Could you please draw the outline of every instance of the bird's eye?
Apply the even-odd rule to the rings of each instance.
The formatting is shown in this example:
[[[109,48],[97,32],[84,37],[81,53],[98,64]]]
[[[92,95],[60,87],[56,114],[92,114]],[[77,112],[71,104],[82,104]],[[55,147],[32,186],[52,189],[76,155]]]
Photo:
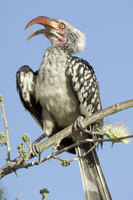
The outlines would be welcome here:
[[[64,23],[60,23],[59,26],[61,29],[65,29],[66,27]]]

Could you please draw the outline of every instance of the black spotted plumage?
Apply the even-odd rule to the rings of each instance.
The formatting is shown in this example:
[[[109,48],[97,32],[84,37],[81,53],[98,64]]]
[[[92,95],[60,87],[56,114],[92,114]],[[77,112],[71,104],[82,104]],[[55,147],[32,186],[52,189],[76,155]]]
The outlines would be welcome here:
[[[92,67],[89,63],[82,59],[77,57],[72,57],[69,62],[67,70],[66,69],[66,74],[68,75],[71,80],[71,85],[73,89],[74,90],[80,105],[80,111],[83,116],[86,117],[97,111],[101,110],[102,109],[101,104],[98,82],[94,71]]]

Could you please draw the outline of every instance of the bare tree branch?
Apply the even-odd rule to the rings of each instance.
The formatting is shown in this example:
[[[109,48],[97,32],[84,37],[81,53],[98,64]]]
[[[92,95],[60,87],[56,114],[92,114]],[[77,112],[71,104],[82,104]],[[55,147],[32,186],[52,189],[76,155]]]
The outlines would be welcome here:
[[[83,119],[82,123],[84,126],[85,127],[103,118],[118,112],[129,108],[133,107],[133,99],[127,101],[123,101],[125,102],[115,104],[105,109],[95,113],[88,117]],[[41,151],[42,151],[48,148],[53,145],[56,141],[59,141],[72,134],[72,125],[64,129],[55,135],[51,137],[45,141],[41,143],[40,144],[39,146]]]
[[[2,103],[0,103],[0,105],[2,109],[2,115],[4,122],[6,134],[6,138],[7,148],[7,160],[10,160],[10,149],[9,140],[8,127],[6,118],[5,113],[4,106],[6,106]]]
[[[64,148],[64,149],[54,153],[54,155],[52,155],[52,154],[44,158],[40,161],[30,162],[32,163],[26,164],[23,159],[24,158],[19,157],[11,161],[8,161],[6,165],[3,166],[0,170],[0,178],[1,178],[9,174],[18,169],[25,168],[39,164],[39,163],[52,158],[62,152],[68,150],[68,148],[73,147],[74,147],[75,144],[74,144],[69,147]],[[120,103],[115,104],[111,106],[92,115],[87,118],[83,119],[83,121],[82,122],[85,127],[97,121],[98,120],[113,114],[126,109],[133,107],[133,99]],[[64,138],[67,137],[72,134],[72,125],[59,132],[43,142],[39,144],[39,147],[41,151],[43,151],[56,143],[56,144]],[[82,142],[100,142],[102,141],[100,140],[105,141],[120,140],[131,137],[133,136],[126,136],[128,137],[113,139],[86,139],[88,140]],[[34,157],[31,152],[32,151],[29,151],[27,161]],[[77,145],[78,141],[76,144]],[[83,141],[79,141],[81,142]]]

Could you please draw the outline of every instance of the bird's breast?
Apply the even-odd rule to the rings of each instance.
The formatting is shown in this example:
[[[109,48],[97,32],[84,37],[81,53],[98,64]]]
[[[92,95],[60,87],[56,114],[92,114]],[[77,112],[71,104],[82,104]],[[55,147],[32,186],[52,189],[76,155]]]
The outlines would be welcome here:
[[[60,127],[65,127],[73,123],[77,118],[79,114],[79,108],[78,101],[74,93],[71,88],[70,84],[65,74],[65,72],[55,73],[55,76],[52,70],[51,75],[50,73],[45,76],[44,78],[40,78],[39,75],[37,79],[36,88],[35,86],[37,100],[40,101],[41,104],[43,108],[47,109],[52,115]]]

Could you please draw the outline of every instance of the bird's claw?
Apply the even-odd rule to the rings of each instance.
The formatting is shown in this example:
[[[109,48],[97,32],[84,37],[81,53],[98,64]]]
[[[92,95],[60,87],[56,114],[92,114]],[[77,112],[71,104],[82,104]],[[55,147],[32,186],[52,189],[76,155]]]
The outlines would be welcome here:
[[[79,129],[83,132],[90,134],[90,130],[89,132],[88,128],[84,127],[83,122],[82,124],[82,120],[85,118],[83,116],[79,116],[77,119],[77,121],[76,119],[74,123],[72,128],[75,132],[78,128]]]
[[[75,119],[75,121],[72,128],[73,128],[74,131],[78,130],[76,129],[84,130],[85,128],[82,122],[82,120],[85,118],[83,116],[79,116],[77,119],[76,121]]]
[[[31,147],[31,149],[33,156],[36,156],[40,158],[41,152],[40,148],[39,147],[39,142],[48,135],[45,134],[47,133],[43,133],[41,136],[34,141]]]
[[[41,157],[40,156],[41,152],[39,147],[39,143],[35,142],[34,141],[31,148],[33,156]]]

